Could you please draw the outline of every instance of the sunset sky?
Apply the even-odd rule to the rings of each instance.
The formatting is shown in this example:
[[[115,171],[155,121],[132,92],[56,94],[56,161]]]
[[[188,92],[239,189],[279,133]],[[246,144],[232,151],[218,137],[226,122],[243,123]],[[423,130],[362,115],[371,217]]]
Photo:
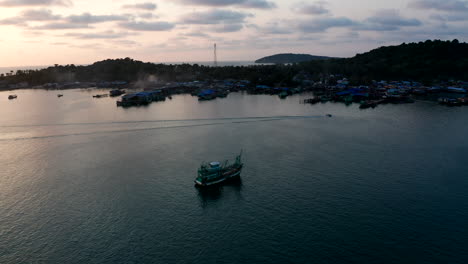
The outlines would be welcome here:
[[[211,61],[213,57],[213,44],[217,43],[219,60],[225,61],[242,60],[254,60],[267,55],[289,52],[331,56],[348,57],[380,46],[432,39],[458,39],[465,42],[468,37],[468,1],[458,0],[339,0],[317,1],[273,0],[173,0],[169,1],[93,0],[0,0],[0,67],[34,65],[73,64],[88,64],[102,59],[127,57],[150,62],[174,62]]]

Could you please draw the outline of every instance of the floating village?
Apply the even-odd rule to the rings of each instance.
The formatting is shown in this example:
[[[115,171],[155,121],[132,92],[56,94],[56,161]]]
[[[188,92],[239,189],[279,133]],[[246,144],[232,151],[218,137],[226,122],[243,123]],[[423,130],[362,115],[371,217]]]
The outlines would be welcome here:
[[[387,103],[400,104],[412,103],[419,99],[438,101],[439,105],[456,106],[468,105],[468,82],[460,81],[454,81],[442,82],[435,86],[425,86],[421,83],[412,81],[373,81],[371,85],[351,85],[346,77],[331,75],[318,81],[314,80],[306,73],[301,73],[294,77],[294,81],[298,83],[297,87],[290,87],[272,86],[261,84],[254,84],[246,80],[219,80],[163,83],[147,81],[142,84],[141,82],[130,83],[123,81],[101,82],[79,82],[57,83],[47,83],[40,86],[29,87],[27,83],[20,83],[0,88],[12,90],[17,89],[37,88],[50,90],[108,88],[112,90],[108,93],[91,95],[95,98],[112,97],[120,97],[116,103],[117,107],[128,107],[144,105],[168,99],[172,99],[172,95],[179,94],[190,94],[198,97],[198,101],[207,101],[227,97],[229,93],[242,91],[251,94],[258,94],[273,95],[283,99],[295,94],[310,92],[313,96],[300,102],[307,104],[312,104],[330,102],[340,102],[346,104],[358,104],[361,109],[378,107],[378,105]],[[14,94],[10,94],[7,98],[11,100],[19,98]],[[63,97],[59,93],[57,97]]]

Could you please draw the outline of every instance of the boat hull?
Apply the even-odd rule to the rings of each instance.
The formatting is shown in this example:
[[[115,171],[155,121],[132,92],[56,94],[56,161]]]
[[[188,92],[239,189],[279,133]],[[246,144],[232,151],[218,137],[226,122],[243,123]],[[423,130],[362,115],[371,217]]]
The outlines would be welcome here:
[[[195,180],[195,186],[200,187],[206,187],[220,184],[229,180],[240,177],[240,172],[241,174],[242,167],[238,168],[240,169],[237,169],[231,173],[228,173],[221,178],[213,181],[205,182],[200,182],[199,180]]]

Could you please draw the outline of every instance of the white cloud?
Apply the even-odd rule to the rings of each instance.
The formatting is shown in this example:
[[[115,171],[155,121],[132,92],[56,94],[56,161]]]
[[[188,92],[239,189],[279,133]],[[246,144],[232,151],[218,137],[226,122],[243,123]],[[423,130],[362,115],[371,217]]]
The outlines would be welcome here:
[[[168,31],[172,30],[175,26],[175,24],[168,22],[124,22],[119,24],[120,27],[130,30],[141,31]]]
[[[72,2],[69,0],[2,0],[4,1],[0,1],[0,6],[9,7],[33,6],[54,6],[52,5],[61,6],[71,6]]]
[[[144,3],[128,5],[124,5],[123,8],[132,9],[136,9],[149,10],[151,11],[156,9],[157,7],[158,6],[154,3],[148,2]]]

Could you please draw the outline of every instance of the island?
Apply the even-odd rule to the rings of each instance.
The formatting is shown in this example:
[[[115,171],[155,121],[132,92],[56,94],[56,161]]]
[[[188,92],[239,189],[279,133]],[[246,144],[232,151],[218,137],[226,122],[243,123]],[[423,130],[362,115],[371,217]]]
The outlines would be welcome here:
[[[311,61],[316,60],[322,60],[331,59],[332,57],[323,56],[319,56],[307,54],[298,54],[288,53],[284,53],[282,54],[278,54],[270,56],[264,57],[255,61],[255,63],[261,63],[280,64],[295,63]]]

